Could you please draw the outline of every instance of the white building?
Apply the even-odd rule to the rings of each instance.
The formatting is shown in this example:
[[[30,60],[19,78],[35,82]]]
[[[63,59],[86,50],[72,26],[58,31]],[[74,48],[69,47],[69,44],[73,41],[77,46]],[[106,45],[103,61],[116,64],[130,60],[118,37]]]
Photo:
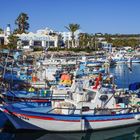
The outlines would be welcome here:
[[[60,33],[62,36],[64,42],[66,42],[68,39],[69,41],[73,38],[70,37],[72,36],[71,32],[60,32]]]
[[[102,48],[111,52],[112,50],[112,43],[108,43],[107,41],[103,41],[102,40],[101,45]]]
[[[41,29],[36,31],[35,33],[31,32],[27,33],[17,34],[17,37],[18,35],[20,41],[19,41],[17,45],[21,47],[24,46],[42,47],[46,48],[53,47],[57,47],[58,45],[58,41],[61,39],[58,37],[58,33],[53,31],[52,29],[46,28],[45,29]],[[8,44],[8,37],[11,33],[11,29],[9,23],[8,26],[7,26],[5,31],[1,33],[0,34],[0,45]]]
[[[21,40],[22,46],[32,46],[37,47],[35,46],[50,47],[57,47],[58,39],[58,37],[56,36],[52,37],[52,36],[40,34],[38,33],[33,33],[31,32],[27,34],[23,33],[24,34],[18,34],[19,39]]]
[[[24,34],[26,33],[19,34],[17,35],[21,41],[22,46],[26,46],[41,47],[39,46],[46,48],[53,47],[57,47],[58,45],[58,39],[59,39],[57,34],[54,31],[48,28],[43,29],[37,30],[37,32],[35,33],[31,32]],[[51,33],[55,33],[56,34],[49,34]]]
[[[59,32],[61,35],[65,44],[67,41],[69,43],[70,40],[71,42],[72,38],[72,33],[70,32]],[[75,41],[78,42],[79,35],[80,31],[79,30],[74,33],[75,37]]]

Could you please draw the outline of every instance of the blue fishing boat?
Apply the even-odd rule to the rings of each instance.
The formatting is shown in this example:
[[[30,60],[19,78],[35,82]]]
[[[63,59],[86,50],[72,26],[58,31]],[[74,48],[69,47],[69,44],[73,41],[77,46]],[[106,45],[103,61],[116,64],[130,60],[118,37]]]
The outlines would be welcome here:
[[[90,90],[81,92],[73,93],[72,97],[62,102],[55,102],[57,101],[52,102],[52,107],[47,109],[45,112],[33,111],[30,109],[22,109],[22,107],[18,108],[11,105],[1,107],[1,111],[4,112],[4,113],[17,129],[25,129],[42,130],[64,132],[76,131],[99,130],[109,129],[128,126],[138,124],[140,124],[140,116],[139,107],[132,107],[125,103],[117,103],[118,100],[115,99],[113,90],[106,88],[100,88],[102,89]]]

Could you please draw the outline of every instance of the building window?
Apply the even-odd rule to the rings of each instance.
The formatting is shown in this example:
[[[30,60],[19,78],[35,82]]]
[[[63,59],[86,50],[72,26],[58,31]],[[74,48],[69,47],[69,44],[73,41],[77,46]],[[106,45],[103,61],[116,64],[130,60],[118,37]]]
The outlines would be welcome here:
[[[22,41],[22,45],[25,46],[29,46],[29,41]]]
[[[42,46],[42,42],[40,41],[34,41],[34,46]]]
[[[46,45],[47,47],[50,46],[54,46],[54,41],[46,41]]]
[[[0,45],[4,45],[4,37],[0,37]]]

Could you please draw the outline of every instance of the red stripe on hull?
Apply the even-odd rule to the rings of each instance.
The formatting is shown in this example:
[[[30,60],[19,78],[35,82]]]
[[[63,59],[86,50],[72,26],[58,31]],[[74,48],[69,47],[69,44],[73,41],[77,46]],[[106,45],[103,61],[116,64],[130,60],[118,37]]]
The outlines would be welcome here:
[[[62,121],[65,122],[80,122],[80,120],[59,120],[51,117],[47,117],[35,116],[31,116],[23,114],[13,113],[15,115],[21,117],[26,117],[27,119],[31,119],[29,118],[34,119],[48,120]],[[132,117],[130,118],[123,118],[119,119],[121,118],[116,119],[104,120],[88,120],[90,121],[86,120],[84,121],[89,122],[104,122],[109,121],[122,120],[129,120],[134,118]]]

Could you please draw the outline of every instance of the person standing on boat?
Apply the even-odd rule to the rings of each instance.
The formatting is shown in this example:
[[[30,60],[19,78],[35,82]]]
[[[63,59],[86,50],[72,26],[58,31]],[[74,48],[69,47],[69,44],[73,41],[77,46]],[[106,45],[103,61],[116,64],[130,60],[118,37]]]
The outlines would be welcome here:
[[[97,89],[99,86],[100,84],[101,86],[102,78],[102,74],[100,72],[99,75],[95,80],[95,86],[94,84],[93,89]]]

